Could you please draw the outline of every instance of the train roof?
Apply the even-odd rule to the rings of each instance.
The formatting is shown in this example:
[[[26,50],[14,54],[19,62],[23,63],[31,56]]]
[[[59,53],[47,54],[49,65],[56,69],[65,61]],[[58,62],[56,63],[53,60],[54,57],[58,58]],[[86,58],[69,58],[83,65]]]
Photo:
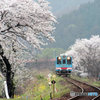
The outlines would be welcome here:
[[[67,56],[71,57],[73,56],[67,55],[60,55],[62,57],[64,56],[69,57]],[[60,56],[55,56],[58,57]]]

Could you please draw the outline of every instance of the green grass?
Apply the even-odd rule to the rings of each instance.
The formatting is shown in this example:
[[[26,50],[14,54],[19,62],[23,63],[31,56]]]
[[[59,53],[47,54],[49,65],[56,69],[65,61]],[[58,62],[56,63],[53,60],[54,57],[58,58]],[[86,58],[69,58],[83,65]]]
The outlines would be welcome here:
[[[83,81],[89,82],[90,80],[87,78],[82,78],[75,76],[70,76],[73,78],[78,80]]]
[[[27,100],[36,100],[40,100],[40,94],[42,96],[43,100],[49,100],[50,98],[50,93],[52,93],[52,98],[53,96],[53,84],[50,90],[50,88],[48,84],[48,82],[47,78],[46,78],[42,75],[38,75],[37,73],[36,77],[38,80],[35,84],[31,85],[28,87],[27,88],[25,94],[24,94],[20,96],[21,98],[15,98],[10,100],[25,100],[26,100],[27,97],[28,95],[28,99]],[[61,86],[63,85],[58,82],[61,80],[65,81],[66,80],[61,77],[57,76],[56,77],[55,79],[56,83],[56,87],[58,90],[58,92],[55,92],[55,98],[56,98],[60,97],[66,93],[70,92],[69,86],[70,86],[72,85]],[[0,99],[3,100],[7,100],[5,99]],[[53,80],[53,78],[50,79]],[[22,97],[23,95],[23,99],[22,98]]]
[[[70,76],[73,78],[79,80],[83,82],[86,82],[94,86],[96,86],[100,87],[100,81],[95,81],[92,79],[90,79],[86,77],[87,78],[82,78],[75,76]]]
[[[25,94],[21,95],[20,96],[21,98],[9,99],[12,100],[36,100],[40,100],[40,94],[42,96],[43,100],[49,100],[50,98],[50,93],[52,92],[53,94],[53,87],[52,85],[51,90],[48,84],[48,82],[47,78],[44,77],[43,74],[39,75],[41,74],[37,74],[35,77],[39,80],[37,82],[27,87]],[[67,84],[69,85],[63,86],[61,86],[63,85],[58,82],[61,80],[65,81],[65,79],[64,79],[60,76],[56,76],[55,80],[56,82],[56,87],[58,90],[57,94],[55,91],[55,98],[56,98],[60,97],[66,93],[70,92],[70,89],[71,85]],[[90,84],[96,86],[100,87],[100,81],[96,81],[96,82],[90,79],[86,78],[82,78],[74,76],[70,76],[73,78],[84,82],[91,83],[93,84]],[[5,99],[0,99],[1,100],[7,100]],[[27,97],[28,95],[28,99],[26,99]],[[52,73],[51,73],[52,75],[54,74]],[[53,78],[50,79],[53,80]],[[22,95],[23,97],[23,99],[22,99]],[[42,87],[44,88],[39,88]],[[41,84],[43,85],[40,85]],[[53,95],[52,96],[53,98]]]
[[[100,87],[100,81],[96,81],[98,82],[93,82],[92,85]]]

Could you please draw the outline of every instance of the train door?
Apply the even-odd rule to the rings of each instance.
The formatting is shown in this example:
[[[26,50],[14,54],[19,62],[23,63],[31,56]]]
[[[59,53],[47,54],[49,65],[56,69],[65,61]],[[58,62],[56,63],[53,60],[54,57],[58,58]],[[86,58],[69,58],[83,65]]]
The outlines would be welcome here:
[[[66,59],[63,59],[62,62],[62,66],[64,70],[66,66]]]

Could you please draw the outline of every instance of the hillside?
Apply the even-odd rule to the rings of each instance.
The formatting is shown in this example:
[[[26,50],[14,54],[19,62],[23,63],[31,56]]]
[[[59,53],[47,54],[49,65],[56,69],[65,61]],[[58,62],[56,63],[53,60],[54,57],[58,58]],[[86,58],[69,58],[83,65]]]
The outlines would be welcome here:
[[[59,16],[60,14],[60,16],[64,13],[70,13],[68,12],[72,11],[76,9],[82,4],[90,2],[93,2],[95,0],[58,0],[60,1],[56,0],[46,0],[50,2],[50,6],[52,7],[51,11],[57,16]]]
[[[100,33],[100,19],[99,21],[100,15],[100,0],[95,0],[95,2],[90,3],[81,5],[79,9],[72,12],[68,14],[64,14],[63,16],[58,18],[57,20],[59,23],[60,24],[56,24],[56,29],[54,34],[56,41],[55,43],[49,43],[48,47],[54,47],[58,48],[59,46],[59,48],[68,49],[68,47],[74,43],[77,38],[90,38],[91,35],[99,35]]]

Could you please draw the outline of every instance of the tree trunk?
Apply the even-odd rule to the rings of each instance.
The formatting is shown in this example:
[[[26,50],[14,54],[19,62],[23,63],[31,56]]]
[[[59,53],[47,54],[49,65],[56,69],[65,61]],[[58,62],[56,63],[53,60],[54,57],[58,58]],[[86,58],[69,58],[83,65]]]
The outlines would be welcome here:
[[[14,74],[11,69],[11,63],[10,65],[8,58],[7,60],[6,56],[3,56],[4,52],[1,45],[0,46],[0,50],[3,50],[1,51],[0,52],[0,54],[6,66],[6,78],[8,90],[9,97],[12,98],[14,97],[14,93],[15,87],[13,83]]]
[[[6,65],[7,70],[6,74],[6,78],[8,90],[9,97],[13,98],[14,96],[14,91],[15,87],[13,83],[14,74],[11,70],[11,66],[8,60],[5,56],[2,56],[2,58]]]

